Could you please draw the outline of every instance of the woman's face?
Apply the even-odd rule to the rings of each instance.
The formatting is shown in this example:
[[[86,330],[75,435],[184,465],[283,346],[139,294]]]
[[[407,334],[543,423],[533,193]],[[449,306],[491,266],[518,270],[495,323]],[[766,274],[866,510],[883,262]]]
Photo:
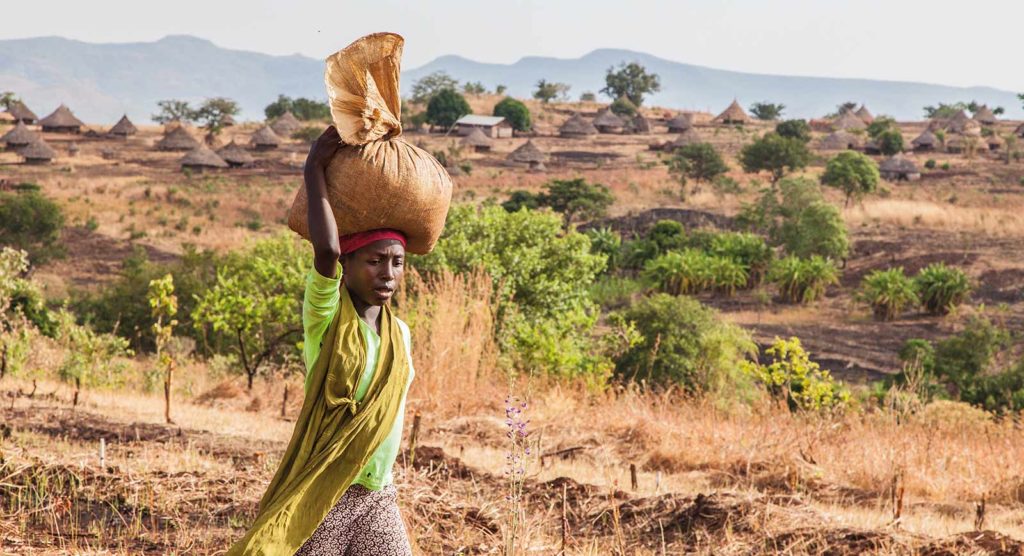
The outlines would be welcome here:
[[[390,239],[373,242],[342,258],[343,278],[348,289],[367,305],[383,305],[391,299],[401,281],[404,272],[405,250],[400,241]]]

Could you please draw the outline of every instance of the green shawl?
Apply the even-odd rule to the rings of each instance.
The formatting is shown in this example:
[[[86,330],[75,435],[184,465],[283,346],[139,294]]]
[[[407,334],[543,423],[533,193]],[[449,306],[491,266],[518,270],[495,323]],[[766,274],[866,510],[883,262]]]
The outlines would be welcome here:
[[[366,346],[348,290],[342,286],[340,305],[324,336],[323,349],[311,370],[312,374],[301,412],[279,467],[260,502],[257,516],[250,530],[228,550],[228,555],[291,555],[310,537],[392,429],[409,374],[407,355],[400,329],[388,305],[382,306],[380,330],[381,344],[377,367],[365,396],[358,404],[354,398],[358,380],[366,365]]]

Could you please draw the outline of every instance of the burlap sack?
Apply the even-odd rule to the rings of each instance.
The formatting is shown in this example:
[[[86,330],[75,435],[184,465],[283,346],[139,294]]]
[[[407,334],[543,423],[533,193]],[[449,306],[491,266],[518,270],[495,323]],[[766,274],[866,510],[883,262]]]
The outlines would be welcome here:
[[[428,153],[401,139],[399,77],[403,38],[393,33],[377,33],[362,38],[328,58],[325,78],[333,122],[345,144],[335,155],[326,170],[327,195],[341,235],[381,228],[393,228],[403,231],[408,238],[407,251],[423,255],[431,250],[442,232],[452,193],[452,182],[446,170]],[[289,227],[308,240],[306,187],[299,187],[289,214]]]

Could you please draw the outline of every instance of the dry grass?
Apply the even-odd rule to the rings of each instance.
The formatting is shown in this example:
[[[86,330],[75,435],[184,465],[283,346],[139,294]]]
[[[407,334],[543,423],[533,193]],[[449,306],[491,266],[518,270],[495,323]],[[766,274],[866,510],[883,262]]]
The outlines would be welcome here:
[[[891,199],[867,200],[863,205],[847,207],[843,215],[848,226],[852,227],[870,224],[886,224],[909,228],[917,228],[982,234],[991,237],[1017,237],[1024,236],[1024,219],[1020,218],[1020,208],[976,207],[966,207],[925,200]]]

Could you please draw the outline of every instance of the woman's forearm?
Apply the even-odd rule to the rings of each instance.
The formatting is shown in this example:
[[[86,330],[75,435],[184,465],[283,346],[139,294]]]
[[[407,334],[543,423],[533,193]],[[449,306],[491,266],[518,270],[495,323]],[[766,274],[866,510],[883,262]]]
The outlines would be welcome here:
[[[307,167],[304,173],[306,191],[308,200],[307,222],[311,242],[314,249],[314,264],[318,272],[325,276],[334,278],[337,262],[340,255],[340,245],[335,218],[326,194],[326,180],[323,169],[319,166]]]

